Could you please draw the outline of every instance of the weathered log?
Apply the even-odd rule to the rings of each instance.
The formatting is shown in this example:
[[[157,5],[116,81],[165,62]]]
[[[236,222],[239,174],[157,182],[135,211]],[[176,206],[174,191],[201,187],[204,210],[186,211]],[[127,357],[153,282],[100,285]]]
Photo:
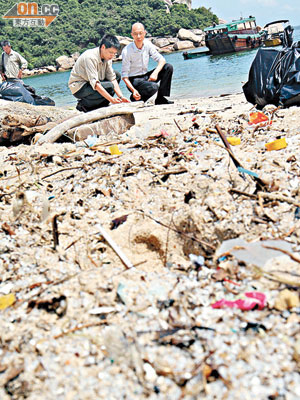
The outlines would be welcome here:
[[[14,114],[9,114],[5,116],[2,120],[2,124],[5,125],[12,127],[20,126],[29,127],[37,126],[45,124],[49,122],[49,118],[46,117],[42,115],[36,116],[35,117],[22,115],[12,113]]]
[[[44,132],[52,128],[67,118],[69,118],[79,114],[79,112],[75,110],[67,110],[63,108],[48,106],[35,106],[25,103],[8,101],[0,99],[0,145],[9,146],[13,144],[26,143],[26,144],[31,142],[31,136],[36,132]],[[47,125],[52,123],[52,126]]]
[[[78,115],[58,125],[37,141],[37,144],[49,143],[53,143],[69,130],[78,126],[113,116],[118,115],[133,114],[137,107],[141,106],[144,103],[138,102],[141,104],[118,104],[88,112],[88,113]]]

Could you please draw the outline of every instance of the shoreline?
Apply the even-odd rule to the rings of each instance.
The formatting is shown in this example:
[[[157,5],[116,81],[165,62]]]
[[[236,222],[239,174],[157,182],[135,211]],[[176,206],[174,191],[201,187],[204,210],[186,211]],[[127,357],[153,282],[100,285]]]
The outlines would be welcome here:
[[[69,71],[73,68],[71,67],[67,69],[61,69],[51,65],[51,66],[47,66],[38,68],[35,68],[26,72],[22,78],[29,78],[37,76],[45,75],[50,74],[61,72],[65,72]],[[177,53],[185,51],[189,51],[198,49],[205,48],[205,44],[204,46],[194,47],[188,47],[184,49],[180,50],[166,51],[160,51],[161,55]],[[122,60],[123,59],[120,58],[112,60],[113,64],[115,63],[122,62]],[[52,69],[48,70],[49,67]]]
[[[199,29],[191,29],[191,30],[180,28],[176,37],[147,37],[156,47],[161,54],[169,54],[177,51],[190,50],[198,48],[205,47],[204,32]],[[56,59],[56,66],[52,65],[35,68],[31,70],[25,70],[25,76],[28,77],[55,72],[62,72],[70,70],[73,66],[81,53],[77,52],[68,56],[63,54]],[[129,37],[117,36],[121,46],[120,53],[124,47],[133,41],[133,39]],[[114,62],[122,62],[121,53],[119,54],[117,58],[112,61]]]

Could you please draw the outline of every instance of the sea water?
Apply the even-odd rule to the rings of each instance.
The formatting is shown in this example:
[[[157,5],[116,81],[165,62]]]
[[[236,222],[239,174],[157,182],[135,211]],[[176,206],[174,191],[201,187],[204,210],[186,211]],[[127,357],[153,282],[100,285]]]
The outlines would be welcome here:
[[[187,60],[183,58],[182,51],[165,55],[166,61],[174,66],[171,95],[171,99],[202,97],[215,96],[223,94],[242,92],[242,86],[248,79],[249,70],[257,52],[257,48],[253,50],[242,52],[216,56],[209,56],[205,55],[198,58]],[[50,97],[54,100],[57,106],[73,106],[78,102],[68,89],[68,82],[70,71],[66,71],[25,78],[24,82],[29,85],[33,86],[36,90],[37,94]],[[130,94],[124,84],[121,80],[120,86],[124,95],[128,98]],[[294,41],[300,40],[300,28],[294,30]],[[115,70],[121,72],[121,62],[117,62],[112,64]],[[207,48],[198,48],[190,51],[195,52],[204,50]],[[154,68],[156,64],[150,61],[149,68]],[[278,45],[278,50],[282,47]]]

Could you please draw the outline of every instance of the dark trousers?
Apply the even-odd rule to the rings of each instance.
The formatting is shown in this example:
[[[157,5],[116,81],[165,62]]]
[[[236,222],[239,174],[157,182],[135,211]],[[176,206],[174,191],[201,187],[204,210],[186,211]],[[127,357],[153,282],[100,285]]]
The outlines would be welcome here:
[[[173,73],[173,65],[166,63],[161,71],[159,72],[157,81],[150,81],[148,80],[151,74],[154,70],[149,71],[145,74],[139,76],[129,77],[130,82],[134,87],[141,95],[141,99],[145,102],[157,92],[157,98],[166,96],[170,96],[172,75]],[[131,95],[131,100],[134,101],[134,100]]]
[[[81,89],[73,94],[76,98],[80,100],[80,104],[84,107],[89,111],[99,108],[108,106],[110,102],[106,99],[95,90],[91,86],[87,81]],[[102,86],[112,97],[115,93],[113,83],[110,81],[100,81]],[[119,72],[115,71],[117,82],[120,83],[121,76]]]

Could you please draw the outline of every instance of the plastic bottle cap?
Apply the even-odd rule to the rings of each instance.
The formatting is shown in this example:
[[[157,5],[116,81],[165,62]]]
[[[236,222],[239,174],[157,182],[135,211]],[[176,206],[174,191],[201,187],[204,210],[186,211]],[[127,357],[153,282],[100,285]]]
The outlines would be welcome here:
[[[234,146],[237,145],[241,144],[241,139],[238,137],[227,137],[227,139],[229,143],[230,144]]]
[[[269,143],[266,143],[265,146],[267,150],[267,151],[278,150],[282,149],[287,147],[286,139],[285,138],[281,138]]]

